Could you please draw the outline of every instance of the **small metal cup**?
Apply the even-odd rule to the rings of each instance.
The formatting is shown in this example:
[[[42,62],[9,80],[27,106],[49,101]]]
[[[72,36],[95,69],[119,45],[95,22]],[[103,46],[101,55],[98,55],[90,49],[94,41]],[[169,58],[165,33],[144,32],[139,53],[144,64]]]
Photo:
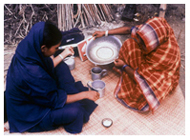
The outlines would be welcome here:
[[[70,70],[73,70],[75,67],[75,60],[73,56],[69,57],[68,57],[64,59],[64,62],[68,65]]]
[[[107,75],[107,70],[105,69],[103,69],[99,67],[93,67],[90,72],[91,72],[91,76],[92,80],[98,80],[99,78],[99,80],[106,75]]]
[[[87,85],[90,89],[98,92],[99,93],[99,97],[102,98],[105,94],[105,86],[106,86],[105,82],[104,82],[101,80],[96,80],[94,81],[89,81],[87,84]]]

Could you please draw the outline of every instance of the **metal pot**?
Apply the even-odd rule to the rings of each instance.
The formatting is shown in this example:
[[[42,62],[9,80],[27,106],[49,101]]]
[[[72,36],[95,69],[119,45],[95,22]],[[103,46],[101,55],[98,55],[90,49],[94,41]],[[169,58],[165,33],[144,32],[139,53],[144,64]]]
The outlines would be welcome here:
[[[109,36],[105,37],[106,36],[92,40],[87,44],[86,49],[86,55],[89,60],[96,65],[106,65],[111,63],[118,57],[119,51],[122,45],[121,41],[116,37],[114,36]]]

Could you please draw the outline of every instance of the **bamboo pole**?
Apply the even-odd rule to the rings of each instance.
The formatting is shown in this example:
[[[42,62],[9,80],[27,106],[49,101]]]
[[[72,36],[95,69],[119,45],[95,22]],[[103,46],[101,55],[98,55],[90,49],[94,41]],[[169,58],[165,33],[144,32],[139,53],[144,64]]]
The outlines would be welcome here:
[[[163,17],[164,18],[165,17],[165,13],[167,6],[167,4],[160,4],[160,8],[159,17]]]
[[[114,20],[114,14],[109,4],[77,4],[74,8],[74,5],[72,4],[59,4],[57,5],[57,9],[58,25],[59,29],[64,30],[69,30],[74,27],[79,26],[80,26],[83,28],[96,26],[101,24],[103,22],[101,21],[108,22]],[[76,14],[74,16],[74,10],[77,10]],[[78,9],[73,9],[76,8]]]

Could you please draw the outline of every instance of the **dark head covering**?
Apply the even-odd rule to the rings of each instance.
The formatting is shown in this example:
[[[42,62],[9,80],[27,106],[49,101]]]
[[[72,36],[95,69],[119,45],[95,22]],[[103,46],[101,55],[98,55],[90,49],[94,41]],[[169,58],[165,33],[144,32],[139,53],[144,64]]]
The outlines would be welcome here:
[[[29,33],[24,40],[21,41],[18,46],[16,50],[16,57],[23,63],[31,64],[35,64],[39,65],[44,69],[51,75],[52,75],[53,65],[51,58],[47,57],[44,56],[41,51],[41,47],[43,43],[43,34],[45,23],[46,22],[39,22],[34,25]]]
[[[27,130],[35,125],[40,122],[47,113],[53,108],[58,108],[63,106],[66,100],[66,93],[62,94],[59,97],[57,86],[53,76],[53,63],[51,58],[43,56],[41,51],[41,47],[43,42],[43,34],[45,22],[39,22],[34,25],[27,36],[20,42],[17,48],[8,71],[7,78],[6,93],[7,111],[8,119],[10,126],[10,132],[22,132]]]

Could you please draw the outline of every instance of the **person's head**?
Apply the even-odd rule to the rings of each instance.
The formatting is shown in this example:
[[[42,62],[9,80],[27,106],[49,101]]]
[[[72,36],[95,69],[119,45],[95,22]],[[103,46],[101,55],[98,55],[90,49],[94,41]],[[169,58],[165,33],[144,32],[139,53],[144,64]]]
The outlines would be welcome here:
[[[57,51],[59,46],[60,46],[62,38],[62,35],[59,29],[54,25],[48,21],[46,22],[45,23],[43,34],[43,43],[41,47],[41,52],[42,50],[43,55],[48,57],[52,55]]]
[[[146,45],[145,44],[142,38],[137,34],[137,40],[139,45],[140,43],[141,48],[145,51],[147,51]]]
[[[132,33],[136,36],[137,41],[138,40],[139,45],[142,49],[142,51],[146,54],[150,53],[151,52],[157,48],[160,45],[168,40],[169,36],[170,27],[164,18],[155,17],[151,19],[150,19],[144,24],[138,27],[138,29],[134,28],[134,33],[132,29]]]

